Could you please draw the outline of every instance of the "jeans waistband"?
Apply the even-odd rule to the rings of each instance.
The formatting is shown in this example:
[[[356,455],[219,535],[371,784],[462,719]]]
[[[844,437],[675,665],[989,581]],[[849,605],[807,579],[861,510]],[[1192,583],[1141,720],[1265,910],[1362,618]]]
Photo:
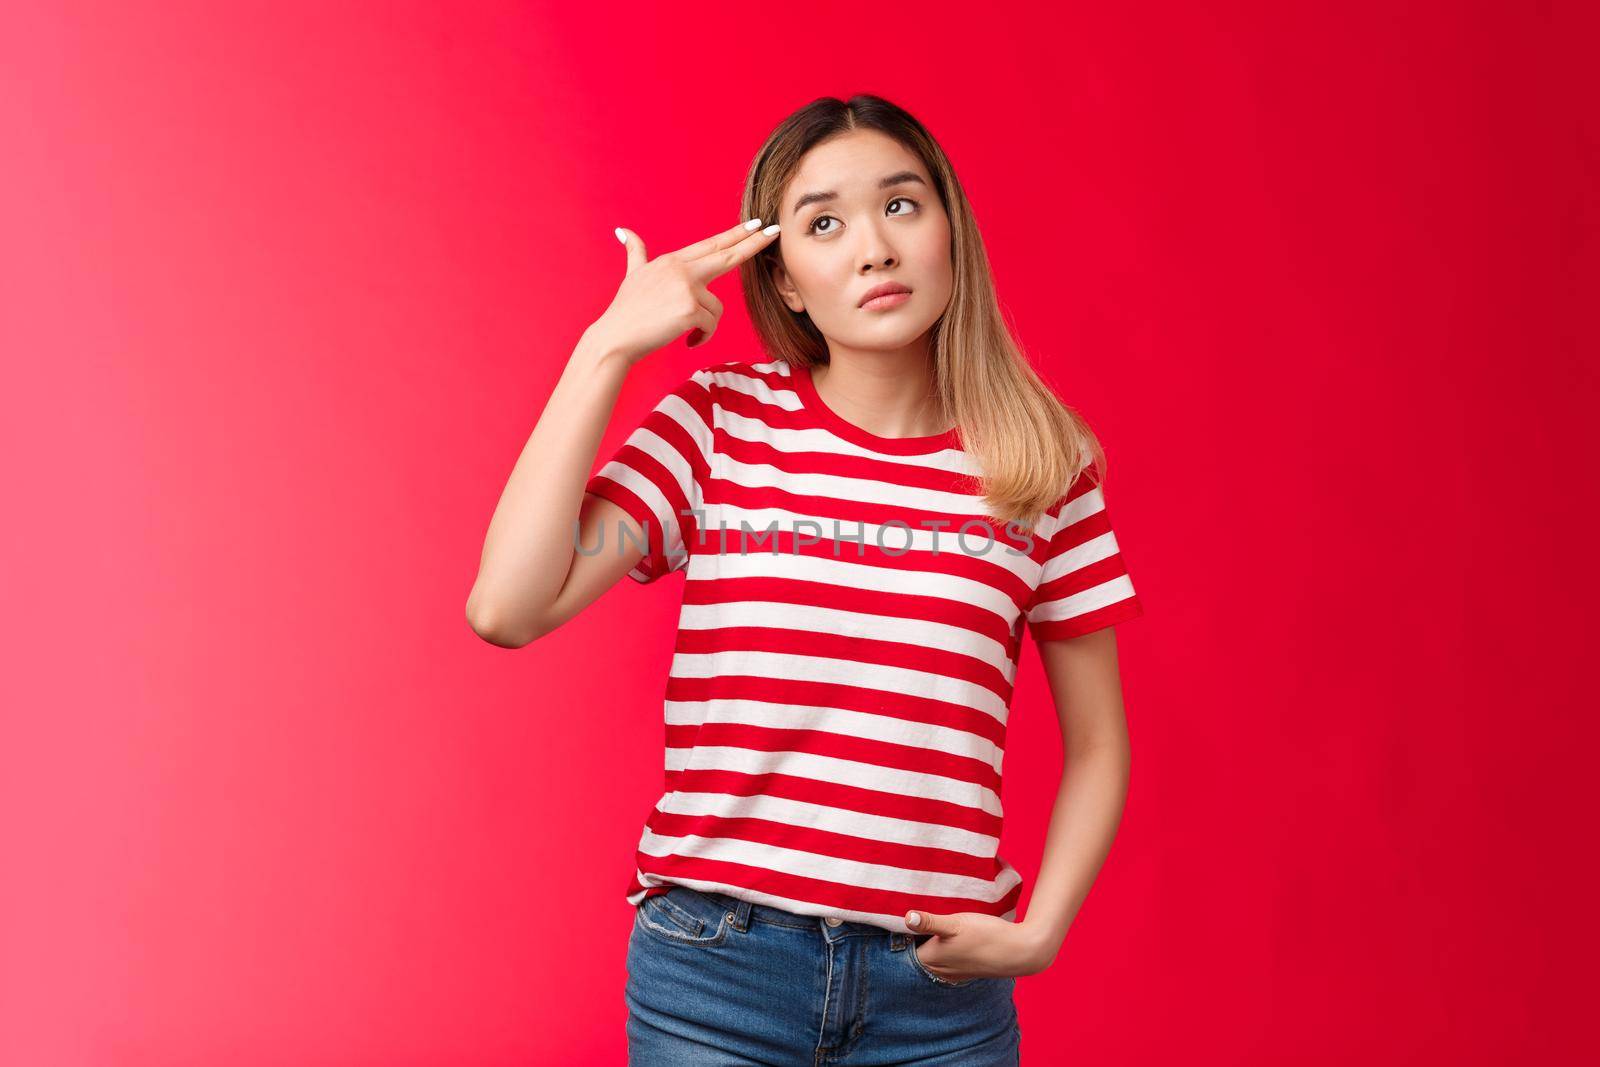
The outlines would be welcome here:
[[[747,929],[751,917],[775,925],[804,929],[815,929],[824,923],[824,918],[816,915],[802,914],[771,906],[740,899],[727,894],[682,887],[713,901],[733,914],[734,925],[740,929]],[[850,934],[891,935],[893,931],[871,924],[845,920],[830,930],[836,936]]]

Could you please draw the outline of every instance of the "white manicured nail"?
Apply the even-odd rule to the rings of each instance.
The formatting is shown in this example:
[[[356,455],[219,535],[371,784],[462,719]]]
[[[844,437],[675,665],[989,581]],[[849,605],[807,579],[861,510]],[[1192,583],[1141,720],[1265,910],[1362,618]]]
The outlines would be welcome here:
[[[620,243],[626,245],[627,241],[627,237],[625,231],[620,227],[613,230]]]
[[[764,229],[762,232],[766,235],[772,235],[778,233],[780,228],[779,224],[772,224]]]
[[[744,223],[744,228],[748,231],[753,231],[761,225],[761,220],[758,218],[753,218]]]

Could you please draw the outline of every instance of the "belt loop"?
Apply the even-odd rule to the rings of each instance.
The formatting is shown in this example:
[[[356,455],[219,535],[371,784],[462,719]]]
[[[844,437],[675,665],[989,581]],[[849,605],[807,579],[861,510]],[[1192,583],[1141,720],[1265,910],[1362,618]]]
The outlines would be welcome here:
[[[741,932],[747,932],[749,924],[749,918],[754,905],[749,901],[735,898],[733,913],[734,917],[733,922],[734,927]]]

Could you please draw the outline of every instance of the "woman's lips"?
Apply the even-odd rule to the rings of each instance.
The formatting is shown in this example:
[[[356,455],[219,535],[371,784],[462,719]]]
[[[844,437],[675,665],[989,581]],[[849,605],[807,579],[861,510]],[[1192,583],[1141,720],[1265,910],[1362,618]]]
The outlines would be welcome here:
[[[881,296],[868,301],[860,306],[865,310],[881,310],[891,308],[902,304],[910,299],[911,293],[902,291]]]

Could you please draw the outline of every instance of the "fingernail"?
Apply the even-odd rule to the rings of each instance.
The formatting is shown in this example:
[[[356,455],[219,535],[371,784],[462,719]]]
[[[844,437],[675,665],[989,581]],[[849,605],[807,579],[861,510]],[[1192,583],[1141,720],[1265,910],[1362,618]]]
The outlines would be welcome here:
[[[627,237],[625,231],[620,227],[613,230],[620,243],[626,245],[627,241]]]
[[[913,926],[919,926],[921,922],[921,917],[919,913],[913,911],[908,914],[908,923]]]
[[[753,231],[761,225],[761,220],[758,218],[753,218],[744,223],[744,228],[748,231]]]
[[[766,235],[772,235],[778,233],[780,228],[778,224],[772,224],[764,229],[762,232]]]

